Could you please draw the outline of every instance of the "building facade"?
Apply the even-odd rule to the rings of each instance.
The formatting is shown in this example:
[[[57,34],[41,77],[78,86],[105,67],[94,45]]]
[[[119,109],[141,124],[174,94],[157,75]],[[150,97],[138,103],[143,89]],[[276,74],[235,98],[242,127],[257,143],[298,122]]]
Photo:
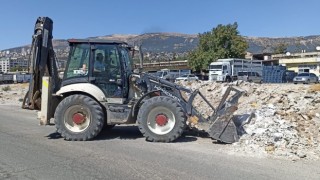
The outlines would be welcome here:
[[[28,61],[27,59],[17,58],[11,58],[10,61],[10,71],[14,71],[12,70],[17,69],[15,70],[20,69],[20,71],[27,71],[28,69]]]
[[[15,58],[11,58],[3,57],[4,58],[0,58],[0,72],[2,73],[6,73],[19,70],[20,71],[28,71],[28,60],[24,59]]]
[[[0,58],[0,73],[6,73],[10,71],[10,62],[9,58]]]
[[[287,67],[288,70],[290,70],[294,71],[298,73],[304,72],[308,72],[316,74],[318,77],[320,74],[320,53],[318,52],[308,52],[306,53],[297,53],[289,54],[291,53],[285,54],[287,55],[281,54],[273,55],[273,59],[279,59],[279,64]]]

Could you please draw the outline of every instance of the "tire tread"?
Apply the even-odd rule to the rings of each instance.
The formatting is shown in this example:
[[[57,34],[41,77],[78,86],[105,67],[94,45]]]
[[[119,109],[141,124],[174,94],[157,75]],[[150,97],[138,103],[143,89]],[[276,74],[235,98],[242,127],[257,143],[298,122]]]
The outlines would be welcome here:
[[[174,141],[181,136],[186,126],[186,117],[184,112],[181,106],[173,99],[169,97],[163,96],[159,96],[146,100],[140,108],[138,113],[137,120],[139,129],[141,133],[145,136],[147,141],[158,142],[172,142]],[[174,127],[172,131],[164,135],[158,135],[149,130],[146,124],[147,120],[144,118],[150,109],[155,104],[164,104],[166,107],[167,105],[172,107],[172,112],[177,116],[175,117],[176,121],[175,127]]]
[[[66,140],[71,141],[85,141],[90,140],[97,136],[100,132],[102,129],[104,122],[104,116],[102,107],[93,99],[87,96],[83,95],[71,95],[62,100],[57,107],[54,116],[54,120],[57,131]],[[82,104],[88,107],[91,111],[92,117],[91,121],[91,125],[84,131],[79,133],[73,133],[64,126],[63,118],[64,114],[64,110],[68,108],[70,106],[76,104]]]

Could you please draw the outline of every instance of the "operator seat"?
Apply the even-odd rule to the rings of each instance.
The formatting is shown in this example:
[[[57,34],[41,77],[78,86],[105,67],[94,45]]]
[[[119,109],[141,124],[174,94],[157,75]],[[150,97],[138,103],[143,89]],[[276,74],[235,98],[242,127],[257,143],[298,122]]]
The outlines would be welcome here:
[[[105,71],[105,67],[106,65],[104,61],[104,57],[102,53],[97,53],[96,58],[94,65],[94,67],[95,71],[96,71],[100,72]]]

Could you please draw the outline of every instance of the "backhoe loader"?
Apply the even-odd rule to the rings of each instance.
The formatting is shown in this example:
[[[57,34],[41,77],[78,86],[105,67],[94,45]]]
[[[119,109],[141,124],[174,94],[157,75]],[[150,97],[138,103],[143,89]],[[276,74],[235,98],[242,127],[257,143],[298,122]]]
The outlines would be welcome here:
[[[47,17],[39,17],[36,22],[33,36],[30,60],[30,72],[32,76],[28,92],[25,97],[22,108],[34,110],[39,110],[40,124],[45,125],[50,124],[53,118],[58,133],[66,140],[83,141],[94,139],[103,129],[108,129],[119,124],[136,124],[147,141],[158,142],[171,142],[179,138],[186,128],[188,119],[192,119],[194,123],[201,125],[212,138],[225,143],[233,143],[239,139],[236,126],[232,119],[238,100],[244,92],[237,87],[229,86],[225,92],[218,107],[214,108],[199,90],[193,91],[189,89],[144,72],[142,68],[143,56],[141,49],[130,46],[125,42],[114,40],[84,39],[69,39],[70,52],[62,78],[59,78],[57,62],[52,43],[52,37],[53,21]],[[212,115],[206,118],[201,115],[192,104],[197,95],[212,109]],[[135,52],[139,52],[140,60],[140,68],[132,69],[132,57]],[[99,67],[95,64],[99,63]]]

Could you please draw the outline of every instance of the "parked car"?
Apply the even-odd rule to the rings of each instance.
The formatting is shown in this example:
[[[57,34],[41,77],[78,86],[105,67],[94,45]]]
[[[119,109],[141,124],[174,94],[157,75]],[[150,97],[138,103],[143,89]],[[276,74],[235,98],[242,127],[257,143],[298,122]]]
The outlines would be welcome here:
[[[313,73],[302,73],[298,74],[296,77],[295,76],[293,80],[294,84],[301,83],[307,84],[312,83],[318,83],[319,81],[318,77]]]
[[[192,74],[186,74],[181,76],[177,78],[176,77],[176,81],[197,81],[200,79],[198,77]]]
[[[238,80],[248,81],[249,82],[262,83],[263,79],[262,81],[262,78],[259,73],[255,72],[241,71],[242,72],[238,72],[237,77]]]

